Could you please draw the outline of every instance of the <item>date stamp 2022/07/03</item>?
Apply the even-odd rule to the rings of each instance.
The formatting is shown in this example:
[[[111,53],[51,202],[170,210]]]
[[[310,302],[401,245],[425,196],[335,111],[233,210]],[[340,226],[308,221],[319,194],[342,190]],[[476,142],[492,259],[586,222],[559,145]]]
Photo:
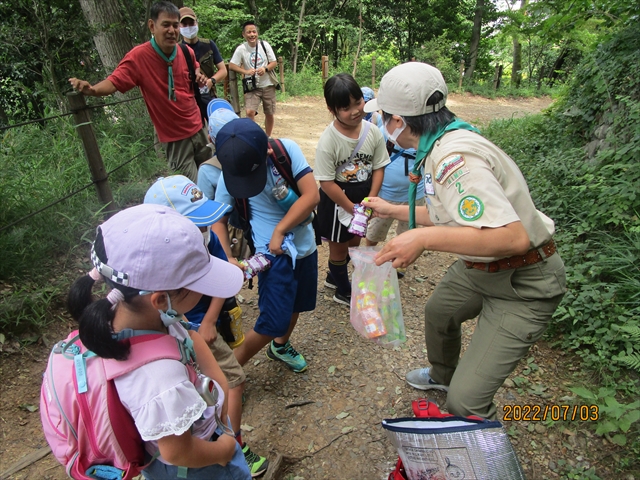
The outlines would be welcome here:
[[[503,405],[503,421],[544,421],[548,420],[557,421],[597,421],[599,418],[599,407],[596,405],[571,405],[551,404],[547,405],[529,404]]]

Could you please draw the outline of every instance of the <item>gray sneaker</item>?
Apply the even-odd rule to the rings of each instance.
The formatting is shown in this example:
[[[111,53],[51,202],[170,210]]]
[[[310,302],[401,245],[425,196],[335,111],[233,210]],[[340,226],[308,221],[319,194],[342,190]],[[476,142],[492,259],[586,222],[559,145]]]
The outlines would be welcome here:
[[[409,372],[406,376],[406,380],[408,384],[417,389],[423,390],[427,390],[434,389],[444,391],[448,391],[449,387],[438,383],[432,379],[429,372],[431,367],[416,369]]]

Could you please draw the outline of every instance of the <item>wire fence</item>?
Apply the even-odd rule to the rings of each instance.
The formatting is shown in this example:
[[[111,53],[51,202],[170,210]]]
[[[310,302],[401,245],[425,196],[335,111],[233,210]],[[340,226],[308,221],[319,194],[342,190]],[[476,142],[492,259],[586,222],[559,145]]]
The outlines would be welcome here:
[[[31,124],[44,122],[66,117],[75,114],[72,110],[71,112],[64,113],[57,115],[35,119],[14,124],[4,126],[0,126],[0,132],[3,132],[12,129]],[[141,95],[136,97],[107,103],[103,103],[92,105],[87,105],[86,108],[91,109],[103,108],[105,107],[129,102],[143,98]]]
[[[15,221],[1,227],[0,228],[1,233],[29,219],[78,194],[91,187],[107,181],[108,177],[155,147],[161,143],[157,141],[136,154],[132,157],[109,171],[101,178],[97,179],[94,178],[92,182],[87,184],[37,210],[26,215]],[[71,115],[75,115],[80,111],[92,110],[142,99],[139,95],[138,97],[93,105],[85,105],[83,97],[81,103],[84,105],[80,108],[72,108],[70,112],[48,117],[23,122],[7,126],[0,127],[0,132],[19,127],[31,124],[53,120]],[[90,127],[91,122],[78,122],[76,117],[76,122],[75,127]],[[85,141],[81,136],[81,140]],[[92,159],[88,159],[90,163]],[[87,150],[85,145],[85,151]]]

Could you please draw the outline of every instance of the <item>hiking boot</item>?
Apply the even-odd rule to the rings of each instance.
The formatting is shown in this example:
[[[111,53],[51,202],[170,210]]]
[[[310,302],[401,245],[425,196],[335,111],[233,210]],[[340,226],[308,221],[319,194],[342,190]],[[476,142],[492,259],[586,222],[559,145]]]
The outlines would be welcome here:
[[[275,347],[272,340],[268,345],[266,353],[267,357],[273,360],[279,360],[285,363],[290,369],[296,373],[304,372],[307,368],[307,363],[302,354],[301,354],[294,349],[288,341],[285,345],[279,348]]]
[[[258,455],[250,450],[249,446],[245,443],[242,449],[244,455],[250,471],[252,477],[256,477],[263,474],[267,470],[269,463],[267,459]]]
[[[336,291],[333,297],[333,301],[337,303],[345,305],[350,307],[351,299],[351,295],[343,295]]]
[[[335,282],[331,273],[332,272],[327,272],[326,278],[324,283],[325,287],[332,289],[337,289],[337,286]]]
[[[426,368],[411,370],[406,376],[406,380],[408,384],[417,389],[423,390],[427,390],[434,389],[444,391],[448,391],[449,387],[438,383],[430,377],[430,370],[431,366]]]

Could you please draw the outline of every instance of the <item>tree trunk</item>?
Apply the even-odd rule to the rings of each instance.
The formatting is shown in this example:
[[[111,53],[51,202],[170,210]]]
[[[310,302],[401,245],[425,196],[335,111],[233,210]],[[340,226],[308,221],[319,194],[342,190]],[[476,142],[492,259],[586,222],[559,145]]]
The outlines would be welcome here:
[[[293,50],[293,58],[292,62],[293,74],[297,74],[297,70],[298,52],[300,43],[302,36],[302,24],[304,19],[304,15],[306,3],[306,0],[302,0],[300,11],[298,27],[296,41]]]
[[[360,3],[359,14],[359,20],[360,26],[359,24],[358,44],[356,52],[354,58],[352,75],[355,79],[357,68],[357,64],[360,51],[361,47],[362,33],[363,26],[362,11],[362,3]]]
[[[560,72],[563,64],[565,60],[569,53],[569,49],[564,46],[561,51],[553,66],[551,73],[549,76],[549,80],[548,84],[551,88],[554,83],[559,77]]]
[[[470,48],[470,53],[469,64],[465,73],[466,82],[471,82],[475,68],[478,54],[481,32],[483,11],[484,10],[485,0],[476,0],[476,3]]]
[[[511,85],[517,88],[520,86],[522,78],[522,46],[519,40],[519,32],[515,32],[513,35],[513,62],[511,78]],[[520,12],[524,15],[526,15],[526,12],[528,0],[521,0]],[[518,25],[519,29],[522,25]]]
[[[254,17],[254,21],[255,21],[258,26],[259,24],[259,19],[258,8],[257,8],[255,0],[248,0],[248,3],[251,15]]]
[[[93,39],[105,69],[109,73],[113,71],[120,61],[128,51],[132,49],[134,45],[125,26],[126,24],[125,19],[120,10],[118,0],[80,0],[80,4],[89,27],[94,31]]]
[[[522,76],[522,47],[519,41],[517,34],[513,34],[513,61],[511,77],[511,85],[516,88],[519,88],[521,82]]]

